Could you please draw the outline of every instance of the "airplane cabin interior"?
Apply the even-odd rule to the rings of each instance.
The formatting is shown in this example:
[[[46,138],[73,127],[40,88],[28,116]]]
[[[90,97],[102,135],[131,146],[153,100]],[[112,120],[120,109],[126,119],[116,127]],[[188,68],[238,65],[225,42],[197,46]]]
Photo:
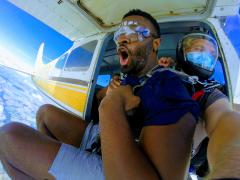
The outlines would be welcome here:
[[[158,57],[170,57],[176,60],[176,49],[178,41],[185,35],[190,33],[197,32],[203,32],[211,34],[213,36],[214,32],[209,25],[203,22],[195,21],[196,22],[190,21],[192,22],[180,22],[162,23],[160,24],[161,32],[161,43],[160,47],[158,51]],[[118,56],[117,57],[116,46],[112,38],[108,43],[101,63],[97,81],[97,85],[96,88],[100,88],[108,86],[109,81],[114,74],[118,74],[120,72]],[[221,51],[219,46],[219,55],[214,74],[209,78],[215,80],[219,82],[219,83],[223,85],[227,85],[226,77],[224,70],[224,63]],[[107,76],[105,75],[109,75],[108,80],[103,83],[98,80],[102,78]]]

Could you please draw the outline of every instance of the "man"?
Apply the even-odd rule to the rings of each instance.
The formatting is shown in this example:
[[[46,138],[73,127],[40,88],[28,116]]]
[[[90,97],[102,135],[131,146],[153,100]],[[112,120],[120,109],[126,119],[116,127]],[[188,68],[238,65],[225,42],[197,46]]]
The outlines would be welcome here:
[[[183,179],[187,173],[191,148],[191,142],[196,122],[195,117],[199,108],[191,99],[186,90],[176,75],[170,72],[165,72],[164,74],[158,73],[153,75],[151,81],[147,81],[147,85],[138,92],[141,99],[141,104],[140,106],[143,110],[143,126],[140,137],[140,143],[135,142],[128,125],[128,121],[120,119],[125,118],[123,113],[138,106],[140,101],[139,97],[132,95],[132,91],[129,85],[119,87],[114,90],[108,92],[105,100],[101,103],[100,110],[100,116],[102,153],[102,157],[104,165],[104,176],[102,170],[102,162],[101,157],[97,154],[87,151],[98,132],[98,126],[92,124],[88,125],[82,120],[78,126],[73,128],[79,128],[79,133],[72,135],[69,126],[69,137],[76,136],[81,140],[81,145],[79,149],[69,145],[61,143],[54,139],[43,135],[33,129],[19,123],[13,123],[3,126],[0,130],[0,158],[6,170],[11,177],[17,179],[53,179],[53,177],[60,179],[76,179],[80,177],[83,179],[103,179],[105,174],[106,179],[157,179],[161,178],[176,179]],[[128,79],[140,77],[150,71],[157,63],[157,50],[160,43],[160,32],[157,22],[148,14],[139,10],[133,10],[124,16],[121,26],[115,34],[115,41],[118,46],[118,53],[122,70],[129,75]],[[165,89],[174,90],[172,94],[166,98],[163,93],[159,98],[163,104],[159,104],[152,95],[151,101],[144,96],[152,86],[155,86],[155,82],[161,82],[164,91],[161,91],[160,84],[156,84],[156,96],[159,91],[166,93]],[[157,105],[162,105],[161,109],[157,107],[153,108],[149,106],[152,102]],[[169,104],[163,100],[173,99],[174,100]],[[109,111],[117,113],[109,115]],[[173,85],[178,89],[177,91],[171,86]],[[170,117],[167,115],[174,110]],[[117,117],[110,120],[109,117]],[[26,159],[23,154],[27,155]],[[175,102],[175,98],[179,99]]]
[[[143,121],[143,126],[139,140],[140,144],[140,148],[136,145],[131,131],[128,131],[131,127],[124,115],[129,108],[129,101],[136,101],[136,96],[133,96],[130,86],[121,86],[117,88],[104,98],[100,106],[100,120],[103,161],[105,169],[105,175],[113,179],[117,178],[121,179],[130,178],[154,179],[153,178],[183,179],[187,173],[187,163],[189,159],[189,147],[195,124],[193,115],[197,115],[194,112],[195,105],[191,98],[186,94],[186,90],[175,74],[167,71],[153,73],[151,79],[150,77],[140,90],[135,90],[136,95],[140,96],[141,102],[140,109],[142,113]],[[122,70],[128,74],[129,79],[126,84],[139,85],[136,81],[136,75],[139,77],[149,72],[157,63],[157,51],[160,41],[154,33],[156,32],[151,24],[138,14],[133,14],[124,18],[122,24],[119,29],[115,34],[114,38],[118,48]],[[137,30],[146,28],[147,26],[148,30],[143,30],[151,35],[143,41],[135,41],[142,38],[132,33],[133,29]],[[120,174],[124,166],[125,174]],[[127,25],[136,24],[136,28]],[[109,147],[112,151],[111,156],[109,153]],[[139,49],[135,48],[139,45]],[[142,120],[134,118],[138,121]],[[131,153],[131,160],[129,156]]]
[[[198,123],[194,134],[193,155],[194,157],[191,162],[197,169],[200,164],[205,161],[203,150],[208,152],[208,159],[211,171],[210,177],[216,173],[218,174],[221,170],[212,159],[219,161],[226,161],[228,155],[222,159],[218,157],[218,151],[224,153],[228,148],[228,144],[221,138],[228,134],[229,129],[224,131],[223,128],[224,124],[228,125],[227,118],[221,121],[221,117],[227,114],[236,118],[232,120],[234,122],[232,126],[236,126],[232,128],[237,130],[239,128],[237,118],[240,119],[239,115],[233,111],[231,106],[226,96],[222,92],[217,89],[221,87],[217,82],[211,80],[205,81],[213,74],[215,65],[218,58],[218,47],[216,41],[210,35],[200,32],[198,33],[193,33],[185,35],[179,42],[177,48],[177,62],[170,58],[162,58],[159,60],[159,64],[164,65],[177,64],[177,69],[183,69],[188,74],[198,76],[203,84],[197,83],[194,86],[190,91],[195,90],[192,94],[196,101],[200,104],[201,114],[201,119]],[[240,175],[236,173],[240,171],[236,169],[237,165],[236,166],[237,159],[233,168],[225,166],[224,174],[227,171],[235,172],[233,173],[227,173],[236,177],[240,176]],[[207,151],[204,146],[205,146],[207,141],[206,137],[210,138],[210,143]],[[215,141],[220,141],[218,142],[226,145],[223,149],[221,144],[221,148],[217,146]],[[236,135],[236,137],[232,136],[228,137],[239,141],[239,136]],[[218,132],[219,137],[213,136],[214,132]],[[208,170],[206,168],[202,174],[202,175],[206,174]],[[216,166],[216,170],[212,173],[213,166]],[[199,155],[197,154],[201,146],[201,149]],[[230,146],[235,145],[230,143]]]
[[[239,170],[236,169],[237,165],[237,159],[235,159],[235,164],[233,167],[233,161],[226,159],[233,157],[237,158],[236,153],[230,154],[231,151],[236,151],[237,148],[235,143],[240,141],[239,133],[238,133],[240,117],[238,113],[234,112],[226,96],[222,92],[218,90],[220,84],[219,84],[214,81],[205,81],[213,74],[215,65],[218,58],[218,49],[217,42],[210,35],[202,33],[192,33],[183,37],[178,44],[177,51],[177,64],[188,74],[193,75],[197,75],[204,85],[197,83],[194,88],[196,92],[193,96],[201,106],[201,118],[203,119],[197,125],[194,137],[194,145],[195,151],[206,135],[210,139],[207,151],[210,170],[209,178],[230,177],[240,177]],[[224,172],[223,174],[221,164],[225,165]],[[225,141],[224,137],[228,138],[229,144]],[[227,154],[224,158],[219,154]],[[232,123],[232,127],[229,127],[229,123]],[[233,132],[230,136],[228,131]],[[227,129],[223,129],[225,125]]]

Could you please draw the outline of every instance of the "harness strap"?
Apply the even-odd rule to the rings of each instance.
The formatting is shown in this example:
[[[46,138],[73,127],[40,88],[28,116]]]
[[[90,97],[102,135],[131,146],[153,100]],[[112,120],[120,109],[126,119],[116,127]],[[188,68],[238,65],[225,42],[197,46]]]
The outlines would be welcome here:
[[[139,77],[135,77],[124,75],[122,81],[121,80],[121,85],[131,85],[133,88],[133,92],[135,92],[135,90],[145,85],[145,84],[149,78],[151,78],[154,73],[157,72],[171,71],[172,72],[178,76],[182,82],[189,84],[192,86],[195,84],[197,84],[199,81],[197,76],[191,76],[183,72],[177,71],[169,68],[165,68],[159,65],[158,65],[153,68],[147,73],[146,74]]]
[[[200,83],[198,76],[191,76],[183,72],[175,70],[170,68],[166,68],[159,65],[156,66],[145,75],[146,80],[144,81],[146,82],[148,78],[152,77],[152,75],[156,72],[170,71],[176,74],[181,80],[182,81],[185,83],[187,83],[193,85],[199,83]]]
[[[196,101],[202,98],[203,97],[205,93],[204,89],[201,90],[196,92],[192,95],[192,99]]]

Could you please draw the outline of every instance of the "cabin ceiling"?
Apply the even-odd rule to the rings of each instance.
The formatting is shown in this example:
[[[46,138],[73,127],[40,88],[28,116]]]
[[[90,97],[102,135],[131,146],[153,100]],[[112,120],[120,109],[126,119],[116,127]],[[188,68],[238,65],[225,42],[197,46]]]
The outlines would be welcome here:
[[[239,10],[240,0],[163,0],[91,0],[20,0],[7,0],[10,2],[33,16],[65,36],[70,39],[74,40],[101,32],[105,32],[114,30],[120,22],[123,15],[131,9],[141,9],[148,12],[154,16],[159,22],[180,20],[184,18],[205,18],[211,16],[216,16],[232,14]]]

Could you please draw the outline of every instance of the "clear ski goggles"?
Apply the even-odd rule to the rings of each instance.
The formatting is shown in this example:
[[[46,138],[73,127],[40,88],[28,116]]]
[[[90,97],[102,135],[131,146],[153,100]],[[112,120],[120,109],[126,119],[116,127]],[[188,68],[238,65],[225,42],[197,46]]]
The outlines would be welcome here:
[[[118,30],[114,33],[114,42],[118,45],[119,40],[123,35],[125,40],[126,39],[127,39],[129,43],[135,42],[138,41],[142,41],[147,38],[150,37],[158,38],[157,37],[157,36],[151,33],[151,31],[147,28],[142,26],[134,25],[121,25]]]
[[[213,55],[208,52],[189,52],[187,53],[186,54],[186,60],[194,65],[198,67],[200,67],[209,71],[213,71],[217,60]]]

